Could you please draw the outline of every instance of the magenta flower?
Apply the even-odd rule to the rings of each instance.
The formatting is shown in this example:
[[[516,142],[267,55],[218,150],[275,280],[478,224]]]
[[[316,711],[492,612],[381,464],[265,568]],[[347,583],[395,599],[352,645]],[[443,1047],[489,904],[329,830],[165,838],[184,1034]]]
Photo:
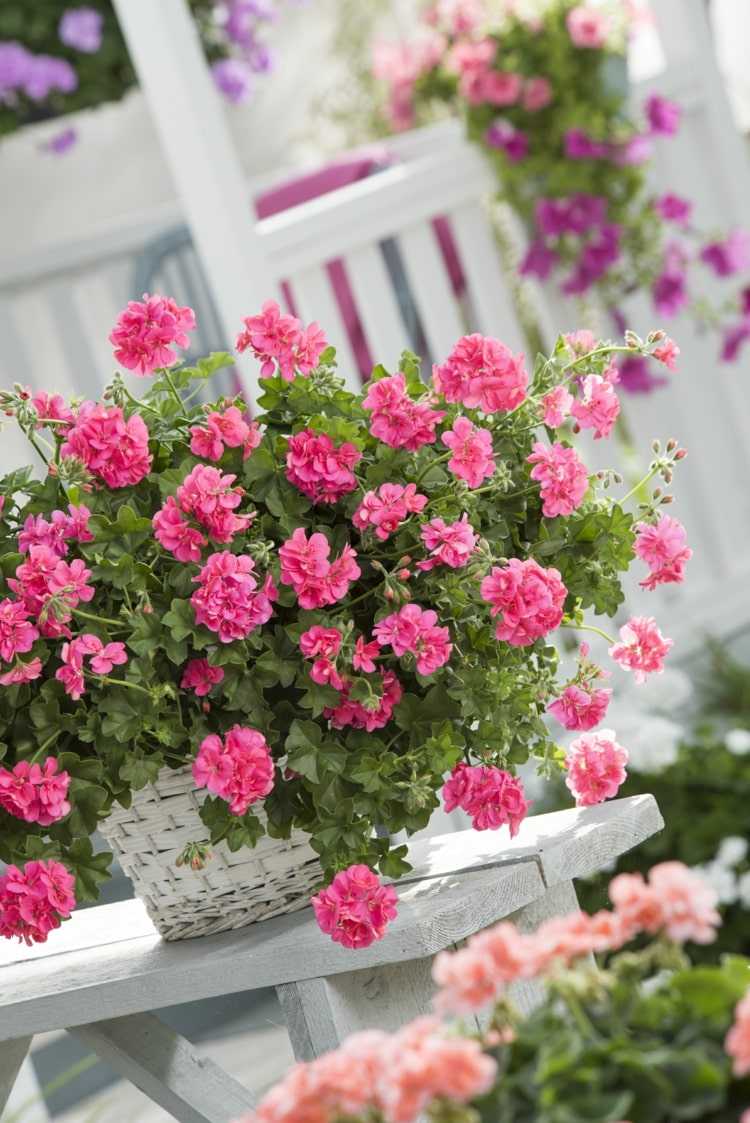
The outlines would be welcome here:
[[[507,824],[512,838],[516,835],[531,805],[525,798],[522,782],[506,771],[487,765],[470,766],[462,762],[457,765],[446,782],[443,791],[444,806],[447,813],[459,807],[470,816],[474,830],[496,830]]]
[[[135,414],[126,419],[121,408],[117,406],[110,407],[88,401],[81,404],[61,450],[62,457],[77,457],[92,474],[101,478],[109,487],[120,488],[136,485],[150,472],[152,460],[148,445],[149,432],[142,418]]]
[[[370,527],[374,529],[376,537],[382,541],[387,540],[410,515],[421,511],[428,502],[427,496],[417,493],[415,483],[404,485],[385,483],[376,490],[368,491],[352,517],[352,522],[361,532]]]
[[[0,936],[7,938],[16,937],[30,946],[34,943],[45,942],[50,932],[60,926],[61,920],[68,917],[75,906],[74,878],[62,864],[53,860],[27,862],[22,870],[14,865],[7,866],[0,878]]]
[[[249,100],[253,92],[255,83],[253,69],[247,60],[237,58],[225,58],[215,61],[211,66],[211,72],[216,86],[231,104],[240,104]]]
[[[444,565],[454,569],[463,567],[468,564],[479,540],[468,521],[468,517],[465,512],[461,519],[451,524],[446,524],[442,518],[434,518],[421,527],[420,534],[425,547],[429,552],[429,558],[418,563],[417,568],[422,571],[428,571],[440,565]]]
[[[504,151],[508,159],[512,163],[520,162],[528,155],[529,147],[529,139],[528,134],[516,128],[509,122],[499,118],[488,128],[485,134],[486,141],[489,146]]]
[[[304,429],[289,438],[286,460],[286,478],[315,504],[336,502],[357,487],[357,480],[352,470],[361,460],[361,452],[349,441],[336,446],[327,434]]]
[[[689,223],[694,205],[687,199],[672,193],[667,193],[654,200],[654,208],[664,221],[673,222],[685,228]]]
[[[390,646],[396,656],[400,657],[408,653],[415,655],[417,672],[429,676],[449,661],[452,649],[449,628],[437,625],[437,614],[432,610],[425,610],[413,603],[408,603],[398,611],[377,622],[373,629],[373,634],[381,647]]]
[[[245,493],[243,488],[233,485],[236,478],[234,474],[224,474],[215,467],[200,464],[195,466],[177,489],[176,501],[180,511],[193,517],[206,531],[211,538],[220,543],[230,543],[237,533],[245,531],[252,522],[255,514],[235,515],[235,509],[241,503]]]
[[[468,408],[478,408],[487,414],[513,410],[525,399],[528,383],[523,354],[514,356],[508,347],[496,339],[478,334],[461,337],[443,364],[433,367],[433,381],[436,388],[449,402],[460,402]]]
[[[189,346],[188,332],[196,328],[194,311],[188,307],[179,307],[172,298],[144,294],[143,302],[129,301],[126,309],[121,312],[116,324],[109,337],[114,349],[115,359],[125,367],[140,376],[150,375],[157,369],[170,367],[178,361],[178,357],[171,348],[174,344],[183,349]]]
[[[636,526],[636,538],[634,549],[637,556],[648,565],[650,571],[648,577],[639,583],[642,587],[652,590],[661,584],[680,583],[684,580],[684,570],[694,551],[687,545],[687,534],[683,525],[677,519],[661,513],[655,523],[640,522]]]
[[[626,777],[627,751],[615,741],[615,733],[605,729],[597,732],[584,733],[572,742],[566,754],[565,765],[567,772],[566,785],[575,797],[577,806],[588,806],[595,805],[615,796]]]
[[[360,576],[361,572],[356,562],[356,553],[347,543],[337,559],[329,563],[330,546],[325,536],[320,532],[312,534],[309,540],[303,528],[298,528],[279,550],[282,584],[291,585],[296,593],[300,607],[310,609],[336,603],[347,595],[350,584]]]
[[[433,410],[429,402],[413,400],[407,393],[404,375],[400,373],[371,383],[362,404],[364,409],[371,413],[370,432],[375,438],[392,447],[415,451],[423,445],[433,443],[436,437],[435,428],[444,417],[444,411]]]
[[[746,230],[735,229],[724,240],[710,243],[701,250],[700,259],[711,268],[718,277],[727,277],[746,270],[750,267],[750,235]]]
[[[571,414],[582,429],[593,428],[595,439],[605,438],[609,436],[620,411],[620,402],[612,384],[609,380],[599,375],[588,375],[583,380],[581,397],[574,401],[571,408]]]
[[[210,693],[214,686],[222,682],[225,676],[224,668],[213,666],[206,658],[193,658],[185,666],[180,684],[181,688],[193,690],[197,697],[204,697]]]
[[[240,816],[244,815],[252,804],[264,798],[272,791],[274,784],[274,765],[269,747],[264,736],[257,730],[235,724],[227,733],[223,740],[215,734],[210,735],[202,741],[192,768],[193,776],[197,787],[204,787],[227,802],[231,813]]]
[[[382,938],[390,921],[397,916],[397,895],[392,886],[384,886],[373,872],[365,865],[353,865],[337,874],[329,886],[313,897],[311,901],[319,927],[336,942],[348,948],[363,948]]]
[[[270,573],[260,587],[256,577],[253,559],[246,555],[235,555],[226,550],[209,556],[198,576],[192,580],[199,586],[190,598],[195,614],[196,622],[217,633],[221,643],[229,643],[246,637],[269,620],[278,594]]]
[[[261,373],[262,377],[270,377],[276,368],[284,381],[293,381],[297,374],[307,377],[316,366],[327,345],[325,335],[315,322],[305,329],[295,316],[283,314],[275,301],[266,301],[260,314],[244,318],[244,329],[237,337],[236,350],[241,353],[250,349],[262,364]]]
[[[395,706],[399,703],[404,692],[394,672],[389,670],[379,674],[382,693],[374,708],[367,707],[360,702],[349,697],[350,686],[345,682],[340,688],[340,697],[336,706],[324,709],[323,716],[329,720],[334,728],[341,729],[349,726],[369,732],[385,727],[391,720]],[[363,663],[361,669],[366,672],[367,666]],[[369,644],[370,649],[377,645]]]
[[[468,418],[459,415],[454,422],[452,429],[442,433],[442,441],[453,453],[448,462],[448,469],[457,477],[464,480],[470,488],[478,487],[495,472],[495,464],[491,434],[490,430],[475,426]]]
[[[481,582],[481,597],[491,605],[491,615],[502,617],[496,627],[496,637],[514,646],[526,646],[558,627],[562,619],[567,590],[557,570],[551,567],[544,569],[533,559],[511,558],[506,566],[492,568],[491,573]]]
[[[65,45],[81,52],[91,54],[95,53],[100,49],[103,35],[103,15],[97,10],[90,7],[69,8],[63,13],[58,26],[58,34],[61,42]]]
[[[48,756],[42,765],[38,763],[30,764],[26,761],[19,761],[12,770],[0,768],[0,807],[13,816],[27,822],[48,826],[62,819],[70,812],[71,804],[66,800],[71,777],[66,771],[58,771],[58,761]]]
[[[540,442],[534,442],[532,455],[527,458],[527,462],[533,465],[530,478],[540,483],[540,493],[543,505],[543,513],[546,518],[571,515],[581,504],[588,488],[588,470],[578,456],[575,450],[557,442],[548,447]]]
[[[678,131],[681,117],[681,108],[677,103],[654,93],[647,99],[645,107],[648,122],[653,135],[672,136]]]
[[[561,427],[569,416],[574,398],[563,385],[557,385],[542,398],[542,405],[543,409],[542,418],[544,425],[553,429]]]
[[[567,730],[590,731],[603,720],[611,699],[612,689],[588,687],[572,683],[565,688],[560,697],[554,700],[547,708],[547,712],[556,718]]]

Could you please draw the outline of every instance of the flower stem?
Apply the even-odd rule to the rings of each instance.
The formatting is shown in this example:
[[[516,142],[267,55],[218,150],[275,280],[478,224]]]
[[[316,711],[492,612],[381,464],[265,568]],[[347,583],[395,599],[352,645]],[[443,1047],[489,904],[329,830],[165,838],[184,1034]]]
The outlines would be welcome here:
[[[451,450],[434,458],[429,462],[418,476],[414,482],[417,487],[421,482],[437,464],[444,462],[451,458],[453,454],[452,450]]]
[[[121,630],[126,630],[126,626],[123,621],[114,620],[110,618],[105,618],[78,608],[72,609],[74,615],[79,617],[109,626],[116,627]]]
[[[151,692],[147,689],[137,684],[124,679],[118,680],[105,675],[95,675],[97,681],[123,687],[145,694],[151,699]]]
[[[606,632],[596,626],[582,623],[578,624],[571,621],[563,621],[559,626],[563,628],[580,631],[587,631],[597,635],[604,639],[611,645],[615,644],[616,640]]]
[[[631,489],[619,502],[620,506],[624,506],[624,504],[646,486],[651,479],[656,475],[659,470],[659,464],[654,464],[645,475]]]
[[[375,593],[383,583],[382,579],[378,584],[354,599],[341,606],[348,609],[360,602],[366,599]]]
[[[28,762],[30,765],[35,763],[48,747],[56,741],[62,731],[62,730],[58,728],[41,744]]]
[[[169,387],[172,394],[181,410],[183,409],[183,401],[173,381],[168,369],[164,368],[164,377]]]

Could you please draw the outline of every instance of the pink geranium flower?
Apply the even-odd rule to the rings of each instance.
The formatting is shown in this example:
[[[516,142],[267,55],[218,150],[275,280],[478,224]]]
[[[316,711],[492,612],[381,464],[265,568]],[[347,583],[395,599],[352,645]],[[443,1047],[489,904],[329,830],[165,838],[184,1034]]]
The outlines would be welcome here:
[[[506,771],[487,765],[470,766],[462,762],[455,766],[442,791],[446,813],[461,807],[472,819],[472,825],[475,830],[498,829],[507,823],[511,837],[515,837],[530,806],[525,798],[522,782]]]
[[[492,441],[492,435],[489,430],[475,426],[468,418],[459,415],[454,422],[452,429],[442,433],[442,441],[453,453],[448,462],[448,468],[455,475],[465,481],[471,489],[478,487],[495,472],[495,464]]]
[[[327,434],[306,429],[290,437],[286,457],[286,478],[314,503],[334,503],[357,487],[357,480],[352,470],[361,459],[361,452],[349,441],[336,446]]]
[[[43,764],[20,761],[10,770],[0,767],[0,806],[11,815],[24,821],[36,823],[42,826],[48,826],[62,819],[70,812],[71,806],[67,799],[68,790],[71,777],[65,770],[58,772],[58,761],[48,756]]]
[[[316,322],[305,328],[295,316],[283,314],[275,301],[266,301],[260,314],[244,318],[244,330],[237,336],[236,349],[241,353],[250,348],[262,364],[261,373],[262,377],[270,377],[276,368],[284,381],[293,381],[297,374],[308,376],[316,366],[327,345],[325,335]]]
[[[301,608],[312,609],[335,603],[347,595],[350,583],[359,577],[361,572],[356,562],[356,552],[347,544],[338,558],[329,563],[330,546],[325,536],[319,532],[311,535],[309,539],[303,528],[298,528],[279,550],[282,583],[293,587]]]
[[[481,583],[481,594],[484,600],[491,604],[491,616],[502,616],[496,627],[496,637],[515,646],[526,646],[558,627],[562,619],[567,590],[557,570],[551,567],[544,569],[534,559],[520,560],[512,557],[506,566],[492,568],[491,572]]]
[[[382,885],[378,878],[366,865],[353,865],[337,874],[330,885],[311,899],[319,927],[335,941],[350,949],[366,947],[384,936],[388,923],[397,916],[397,896],[393,887]]]
[[[156,369],[169,367],[178,361],[178,356],[170,348],[174,345],[184,349],[188,347],[190,342],[187,333],[196,327],[194,311],[188,307],[179,307],[173,299],[145,294],[142,302],[130,301],[125,310],[121,313],[109,338],[114,347],[115,358],[123,366],[141,376],[151,375]]]
[[[399,373],[372,383],[362,403],[364,409],[371,413],[370,431],[373,437],[394,448],[405,448],[413,452],[423,445],[433,443],[435,439],[435,427],[444,417],[444,411],[435,411],[427,401],[415,401],[407,393],[404,375]]]
[[[593,428],[595,439],[605,438],[609,436],[620,411],[620,402],[611,382],[599,375],[592,374],[585,377],[582,384],[582,396],[574,401],[571,408],[571,413],[582,429]]]
[[[551,714],[568,730],[587,731],[596,727],[605,717],[612,695],[612,690],[608,688],[585,687],[575,684],[570,684],[563,691],[560,697],[554,700],[547,708],[547,712]]]
[[[609,896],[630,939],[643,931],[652,935],[662,932],[677,943],[688,941],[704,944],[712,942],[721,919],[716,909],[717,899],[716,893],[703,878],[680,862],[671,861],[658,864],[650,870],[647,884],[641,874],[620,874],[610,882]]]
[[[315,625],[300,636],[299,644],[302,655],[307,659],[320,657],[329,658],[335,658],[339,653],[343,637],[341,631],[334,627],[326,628],[319,625]]]
[[[564,386],[558,385],[542,397],[542,418],[544,425],[550,428],[559,428],[570,415],[574,398]]]
[[[229,544],[237,533],[246,530],[253,520],[254,514],[238,515],[234,513],[245,493],[243,488],[233,485],[236,478],[234,474],[224,474],[215,467],[200,464],[195,466],[177,489],[176,500],[181,511],[192,516],[208,533],[217,542]]]
[[[368,491],[352,516],[352,522],[361,532],[370,527],[374,529],[376,537],[382,541],[386,541],[411,514],[421,512],[428,501],[427,496],[417,493],[415,484],[402,485],[387,483],[382,485],[376,490]]]
[[[654,349],[653,356],[670,370],[675,372],[676,368],[676,360],[680,353],[680,347],[669,337],[664,337],[657,348]]]
[[[375,661],[378,657],[380,652],[380,647],[377,641],[373,641],[367,642],[363,636],[358,636],[355,645],[352,661],[353,669],[366,673],[373,673],[376,669],[376,665]]]
[[[533,452],[526,461],[534,466],[530,474],[531,479],[539,482],[544,516],[550,518],[571,515],[581,504],[588,488],[588,471],[574,449],[557,442],[548,446],[536,441],[533,446]]]
[[[405,605],[397,612],[386,617],[374,625],[373,633],[381,647],[390,646],[399,658],[408,652],[416,656],[416,670],[423,675],[432,674],[448,661],[452,650],[449,628],[437,625],[437,614],[432,610],[424,610],[413,602]]]
[[[349,697],[350,687],[345,681],[340,688],[340,699],[336,706],[324,709],[323,716],[331,721],[332,726],[338,729],[350,726],[356,729],[363,729],[370,732],[383,727],[391,720],[394,708],[402,698],[403,690],[394,672],[390,671],[380,672],[380,684],[382,692],[373,709],[369,708],[360,702]],[[367,666],[361,666],[363,671],[367,670]]]
[[[229,406],[220,412],[215,410],[207,415],[205,426],[194,426],[190,427],[191,439],[190,448],[195,455],[215,462],[221,459],[226,448],[242,447],[245,460],[262,439],[257,422],[246,421],[238,406]]]
[[[39,419],[37,427],[42,429],[48,421],[65,423],[51,426],[58,433],[64,433],[66,429],[74,420],[74,414],[60,394],[50,394],[45,391],[39,391],[31,397],[31,402],[35,409]]]
[[[636,683],[643,683],[649,673],[661,673],[665,667],[663,661],[673,645],[673,641],[662,635],[653,617],[632,617],[619,631],[620,641],[609,648],[609,655],[622,667],[633,671]]]
[[[568,11],[566,18],[566,24],[571,40],[576,47],[588,49],[599,49],[606,43],[610,28],[610,21],[606,13],[589,6],[582,4]]]
[[[62,919],[68,918],[75,905],[74,878],[62,864],[53,860],[28,861],[22,870],[14,865],[7,866],[0,878],[0,936],[7,938],[15,937],[29,945],[45,941],[52,930],[59,927]]]
[[[201,550],[207,543],[207,538],[191,525],[178,506],[174,496],[169,496],[162,507],[154,514],[152,520],[155,536],[160,545],[182,562],[199,562],[201,558]]]
[[[637,556],[649,566],[650,572],[647,578],[640,582],[642,587],[652,590],[660,584],[673,583],[681,583],[684,579],[685,566],[692,556],[693,552],[687,545],[687,536],[685,528],[677,519],[661,513],[655,523],[637,523],[636,528],[636,538],[634,549]]]
[[[447,525],[442,518],[432,519],[421,527],[420,534],[425,547],[431,553],[428,558],[418,563],[418,568],[423,571],[430,570],[439,565],[445,565],[451,568],[460,568],[468,564],[479,540],[468,521],[468,517],[465,513],[461,520]]]
[[[22,602],[7,598],[0,601],[0,656],[6,662],[12,662],[17,655],[30,651],[39,634],[38,629],[30,622],[31,610]]]
[[[213,687],[223,681],[225,673],[222,667],[213,666],[206,658],[196,658],[191,660],[186,664],[180,684],[181,688],[193,690],[197,697],[203,697],[209,694]]]
[[[528,375],[523,364],[523,355],[514,356],[509,348],[496,339],[473,333],[460,339],[444,363],[433,368],[433,381],[436,388],[449,402],[460,402],[467,407],[480,409],[486,414],[513,410],[524,400],[528,383]]]
[[[566,754],[565,765],[567,772],[566,785],[575,797],[578,806],[592,806],[615,796],[626,777],[627,751],[615,741],[615,733],[605,729],[597,732],[586,732],[572,742]]]
[[[733,1025],[728,1032],[725,1039],[725,1051],[732,1060],[732,1071],[736,1077],[741,1078],[750,1073],[750,989],[735,1008]]]
[[[270,619],[278,594],[270,573],[260,587],[256,577],[253,559],[245,555],[234,555],[227,551],[211,554],[197,577],[192,579],[199,585],[191,598],[197,622],[217,633],[222,644],[245,638]]]
[[[34,658],[26,662],[18,660],[10,670],[0,675],[0,685],[6,686],[17,685],[32,681],[40,677],[42,673],[42,664],[40,658]]]
[[[241,816],[245,814],[249,807],[269,794],[274,787],[274,766],[269,747],[262,733],[250,727],[245,727],[235,724],[222,739],[215,734],[207,736],[202,742],[192,767],[193,777],[198,787],[204,787],[227,802],[232,814]]]
[[[526,79],[523,89],[522,100],[523,108],[529,112],[536,112],[546,107],[553,99],[553,92],[551,84],[546,78],[538,76]]]
[[[149,432],[142,418],[135,414],[126,419],[120,407],[84,402],[78,409],[74,422],[61,449],[61,456],[79,458],[92,474],[102,479],[109,487],[119,488],[136,485],[150,472],[152,460],[148,447]]]

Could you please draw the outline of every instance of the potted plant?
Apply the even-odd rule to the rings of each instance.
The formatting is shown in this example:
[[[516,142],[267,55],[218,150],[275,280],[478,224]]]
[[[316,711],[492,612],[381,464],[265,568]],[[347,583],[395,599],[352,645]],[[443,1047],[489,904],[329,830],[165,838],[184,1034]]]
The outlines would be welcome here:
[[[668,441],[637,488],[615,500],[613,473],[591,473],[564,435],[569,424],[606,438],[618,413],[613,353],[649,354],[671,364],[678,349],[663,334],[599,344],[588,332],[567,336],[530,372],[499,340],[464,336],[425,386],[416,357],[405,354],[395,375],[378,366],[361,394],[347,392],[335,371],[335,354],[316,323],[306,328],[272,302],[247,320],[236,344],[262,362],[261,394],[253,420],[241,398],[200,406],[195,397],[231,354],[212,355],[191,368],[178,364],[174,347],[186,347],[194,313],[155,295],[127,305],[110,336],[118,363],[154,381],[138,401],[118,374],[98,402],[75,402],[16,386],[1,397],[43,462],[43,479],[24,468],[0,480],[3,588],[0,600],[0,858],[11,866],[0,879],[0,933],[41,941],[78,900],[94,898],[110,859],[92,851],[90,836],[98,828],[109,840],[160,930],[168,939],[216,931],[303,906],[322,882],[314,902],[322,928],[347,946],[362,946],[383,935],[396,895],[374,872],[394,879],[408,869],[407,849],[389,836],[425,828],[444,788],[445,806],[464,808],[477,829],[517,828],[529,807],[516,768],[533,756],[545,775],[562,768],[579,804],[594,803],[617,793],[627,754],[610,731],[596,731],[610,700],[601,669],[583,646],[574,679],[558,684],[554,632],[587,628],[610,642],[610,656],[640,677],[660,670],[670,645],[649,616],[637,617],[621,629],[619,643],[582,618],[586,610],[613,616],[622,602],[621,576],[637,555],[648,564],[651,583],[681,580],[689,552],[680,523],[663,513],[670,497],[646,487],[656,474],[668,481],[684,450]],[[543,720],[548,706],[553,719],[581,733],[565,756]],[[639,497],[640,522],[627,507]]]

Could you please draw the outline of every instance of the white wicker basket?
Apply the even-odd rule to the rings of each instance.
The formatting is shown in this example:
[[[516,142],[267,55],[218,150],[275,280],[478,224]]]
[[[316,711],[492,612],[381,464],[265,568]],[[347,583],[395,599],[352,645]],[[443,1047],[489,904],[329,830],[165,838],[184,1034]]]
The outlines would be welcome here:
[[[318,858],[308,844],[308,835],[296,830],[288,841],[262,837],[254,848],[232,853],[223,841],[212,847],[213,857],[202,871],[176,865],[176,860],[187,842],[208,840],[208,830],[199,818],[199,808],[208,793],[196,790],[189,767],[177,770],[163,769],[155,783],[133,794],[132,806],[127,810],[117,806],[99,827],[164,940],[176,940],[213,934],[300,909],[308,905],[311,891],[322,879]]]

